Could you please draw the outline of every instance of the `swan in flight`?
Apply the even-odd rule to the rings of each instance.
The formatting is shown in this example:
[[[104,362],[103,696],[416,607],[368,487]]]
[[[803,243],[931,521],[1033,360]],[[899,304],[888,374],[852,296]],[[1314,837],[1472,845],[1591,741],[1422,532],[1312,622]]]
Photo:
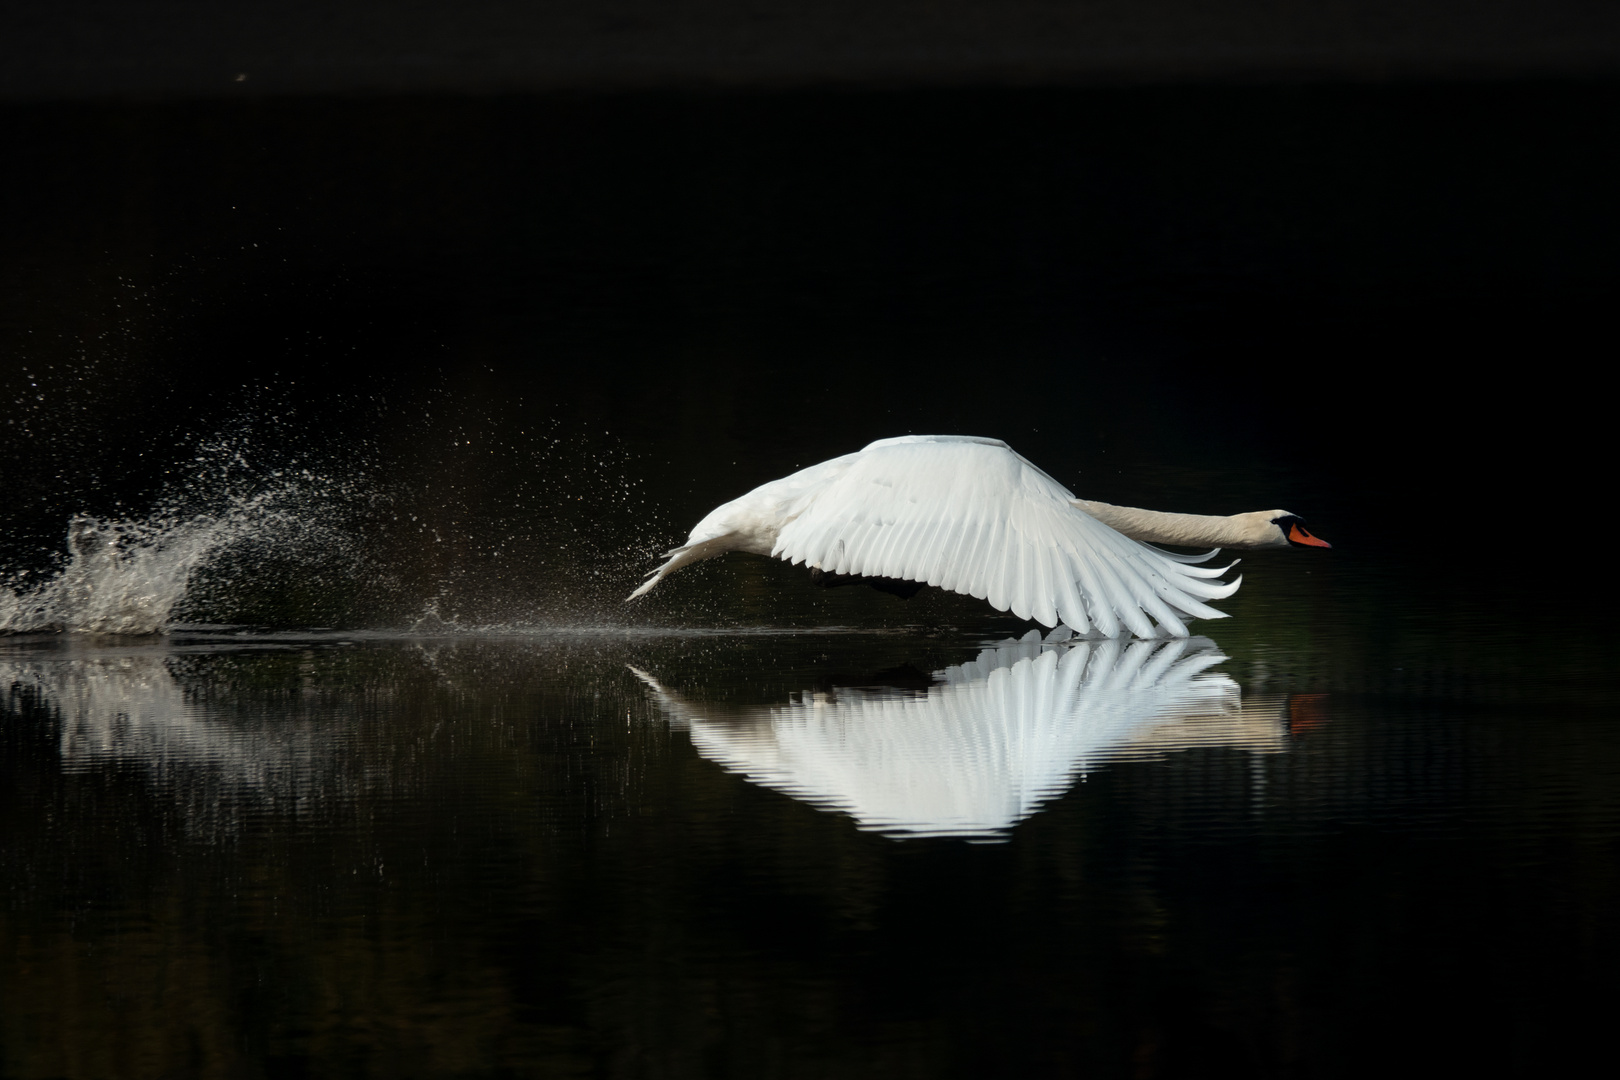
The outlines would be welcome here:
[[[965,436],[908,436],[886,439],[763,485],[713,510],[628,599],[643,596],[674,570],[735,550],[808,565],[816,575],[862,578],[908,595],[923,583],[986,600],[995,608],[1052,627],[1061,623],[1082,634],[1186,637],[1185,619],[1226,617],[1205,602],[1231,596],[1242,580],[1219,580],[1228,568],[1203,567],[1221,548],[1330,547],[1306,531],[1299,516],[1278,509],[1221,517],[1156,512],[1081,500],[1000,440]],[[1161,550],[1152,544],[1214,547],[1203,555],[1183,555]]]

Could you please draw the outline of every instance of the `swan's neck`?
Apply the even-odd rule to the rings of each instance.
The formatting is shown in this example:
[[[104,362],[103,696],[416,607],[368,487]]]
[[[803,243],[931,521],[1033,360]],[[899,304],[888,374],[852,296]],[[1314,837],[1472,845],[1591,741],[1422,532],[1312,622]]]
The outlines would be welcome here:
[[[1118,506],[1086,500],[1073,500],[1077,507],[1131,539],[1154,544],[1245,549],[1288,545],[1282,531],[1271,521],[1282,511],[1266,511],[1226,516],[1210,516],[1170,513]]]

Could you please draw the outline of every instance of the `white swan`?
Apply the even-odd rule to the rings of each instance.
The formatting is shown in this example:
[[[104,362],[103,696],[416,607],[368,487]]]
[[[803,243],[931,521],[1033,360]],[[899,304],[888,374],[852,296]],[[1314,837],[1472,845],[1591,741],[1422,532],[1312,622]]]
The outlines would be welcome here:
[[[670,572],[732,550],[772,556],[828,574],[924,583],[989,601],[993,607],[1051,627],[1061,622],[1080,633],[1188,636],[1184,619],[1226,617],[1204,601],[1230,596],[1242,580],[1218,580],[1228,568],[1199,567],[1217,552],[1184,556],[1150,547],[1150,543],[1239,548],[1330,546],[1306,532],[1298,516],[1279,510],[1215,517],[1162,513],[1081,500],[999,440],[962,436],[891,437],[759,487],[709,513],[629,599],[644,595]]]

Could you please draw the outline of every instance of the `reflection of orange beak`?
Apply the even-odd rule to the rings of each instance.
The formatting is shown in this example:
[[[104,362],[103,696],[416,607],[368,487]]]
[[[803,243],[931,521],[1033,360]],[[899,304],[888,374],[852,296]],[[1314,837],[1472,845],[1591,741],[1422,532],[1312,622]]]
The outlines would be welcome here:
[[[1314,536],[1304,529],[1297,523],[1291,523],[1288,539],[1293,543],[1324,548],[1331,548],[1331,544]]]
[[[1290,735],[1299,735],[1307,731],[1324,726],[1330,721],[1326,704],[1328,695],[1324,693],[1314,694],[1290,694],[1287,699],[1287,721]]]

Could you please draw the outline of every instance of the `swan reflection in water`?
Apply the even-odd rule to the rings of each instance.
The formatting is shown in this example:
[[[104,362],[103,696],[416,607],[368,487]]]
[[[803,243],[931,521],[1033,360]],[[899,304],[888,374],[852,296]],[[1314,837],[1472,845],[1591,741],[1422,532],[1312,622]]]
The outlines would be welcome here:
[[[1288,728],[1281,699],[1242,706],[1238,684],[1225,674],[1207,670],[1226,659],[1208,638],[1044,642],[1034,630],[1022,640],[986,649],[975,660],[937,672],[935,685],[921,693],[882,687],[805,691],[782,705],[730,710],[689,703],[642,669],[630,667],[651,689],[672,727],[686,728],[699,754],[753,781],[822,808],[847,812],[860,828],[894,837],[951,836],[988,841],[1006,840],[1011,829],[1091,769],[1111,761],[1150,759],[1194,747],[1223,746],[1270,754],[1286,749]]]
[[[579,686],[603,690],[632,658],[673,725],[687,729],[698,753],[763,785],[853,817],[860,827],[894,836],[945,835],[997,840],[1088,770],[1121,758],[1149,758],[1194,746],[1228,746],[1268,753],[1284,749],[1288,734],[1281,704],[1241,705],[1237,683],[1211,668],[1225,658],[1208,639],[1041,641],[1037,631],[905,688],[875,687],[803,691],[781,706],[734,709],[691,703],[647,673],[690,653],[669,643],[619,646],[604,656],[594,638],[574,650],[475,640],[444,651],[413,640],[351,653],[308,645],[0,650],[0,716],[37,733],[22,744],[41,768],[68,774],[120,773],[179,812],[189,836],[222,838],[267,815],[338,820],[369,798],[436,799],[473,757],[496,769],[513,756],[505,727],[484,724],[474,703],[528,700],[538,686],[575,700]],[[622,716],[618,703],[604,703],[600,716]],[[447,686],[460,704],[445,708]],[[623,749],[603,744],[604,760]]]

